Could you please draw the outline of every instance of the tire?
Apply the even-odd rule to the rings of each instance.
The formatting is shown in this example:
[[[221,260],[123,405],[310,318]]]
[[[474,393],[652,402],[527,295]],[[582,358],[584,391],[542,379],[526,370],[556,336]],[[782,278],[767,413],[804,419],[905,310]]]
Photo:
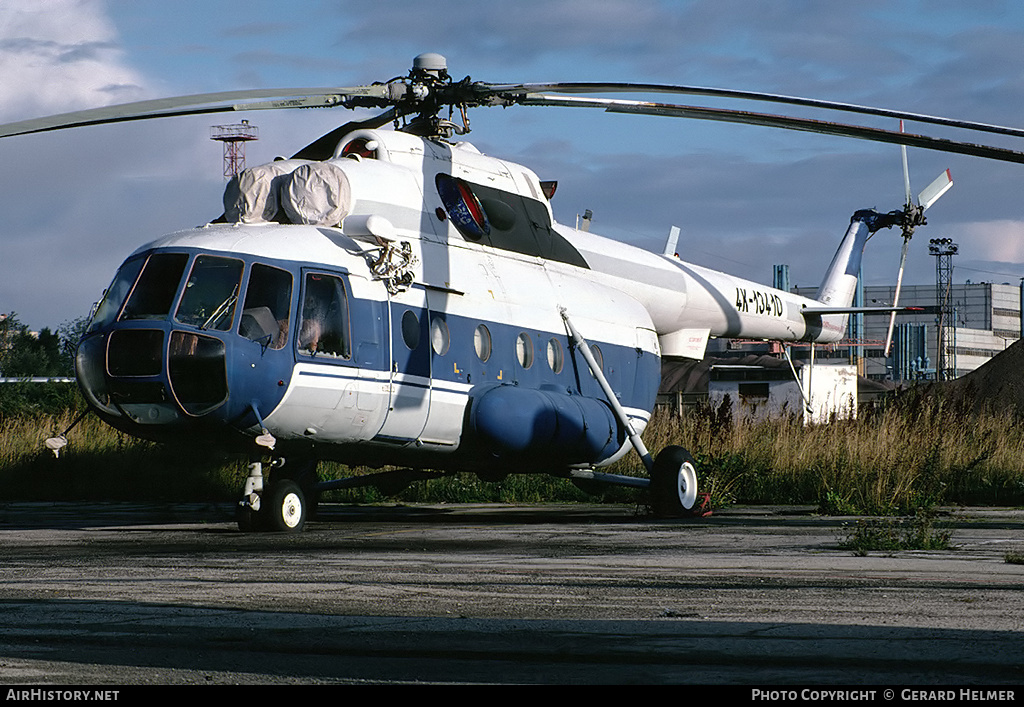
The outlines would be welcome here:
[[[696,466],[693,458],[686,449],[678,446],[669,446],[662,450],[655,459],[651,474],[651,493],[652,509],[657,517],[680,517],[690,515],[696,503],[697,489]]]
[[[264,526],[267,530],[275,532],[301,532],[305,523],[308,511],[305,495],[299,485],[293,481],[288,479],[272,483],[261,500],[261,507],[259,515],[263,517]]]

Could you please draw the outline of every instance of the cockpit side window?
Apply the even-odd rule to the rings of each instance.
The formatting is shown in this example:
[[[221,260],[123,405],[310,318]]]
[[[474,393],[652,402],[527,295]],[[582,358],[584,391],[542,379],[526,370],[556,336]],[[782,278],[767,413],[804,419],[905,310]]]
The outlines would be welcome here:
[[[147,261],[129,297],[120,317],[120,321],[141,319],[148,320],[166,319],[170,311],[188,258],[186,253],[154,253]]]
[[[239,326],[239,334],[248,339],[259,342],[272,349],[283,349],[287,343],[292,289],[292,277],[290,273],[281,269],[256,263],[252,267]]]
[[[103,297],[94,314],[88,328],[88,333],[98,330],[113,322],[125,301],[145,262],[145,258],[139,257],[130,259],[120,267],[113,281],[104,293]]]
[[[298,353],[302,355],[340,359],[351,359],[349,327],[349,313],[347,292],[343,280],[335,276],[318,273],[308,273],[305,280],[301,318],[296,344]]]
[[[241,260],[216,256],[201,255],[196,257],[184,289],[175,317],[178,322],[204,329],[227,331],[231,326],[240,288],[243,265]]]

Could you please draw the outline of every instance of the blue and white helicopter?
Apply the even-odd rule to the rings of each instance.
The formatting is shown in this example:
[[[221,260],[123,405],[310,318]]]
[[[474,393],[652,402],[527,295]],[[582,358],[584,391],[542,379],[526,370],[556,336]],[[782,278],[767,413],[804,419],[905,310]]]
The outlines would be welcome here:
[[[696,505],[697,476],[692,456],[680,447],[669,447],[652,457],[640,439],[654,407],[664,357],[701,358],[710,336],[828,343],[844,336],[865,240],[880,228],[900,226],[907,241],[928,207],[952,184],[947,173],[899,210],[856,212],[814,300],[681,261],[671,242],[661,255],[554,222],[549,201],[556,187],[522,166],[481,153],[469,143],[450,139],[467,131],[466,110],[483,106],[543,105],[740,122],[840,135],[1021,162],[1022,152],[871,128],[741,111],[588,96],[581,94],[668,93],[738,98],[826,108],[1020,136],[1024,131],[845,104],[708,88],[638,84],[490,84],[449,78],[444,57],[424,53],[405,77],[367,86],[206,94],[96,109],[0,126],[0,137],[122,121],[225,111],[306,107],[384,108],[380,116],[338,128],[287,159],[245,170],[227,185],[224,216],[202,227],[171,234],[140,247],[121,265],[92,318],[77,353],[77,378],[92,411],[115,428],[151,440],[209,439],[252,460],[239,509],[240,528],[300,531],[316,493],[332,487],[408,481],[429,470],[474,472],[484,479],[541,472],[572,479],[650,487],[654,511],[667,516],[684,514]],[[317,482],[316,462],[327,459],[353,464],[402,468],[335,482]],[[649,479],[600,472],[632,448],[643,458]],[[53,449],[65,444],[64,436],[47,441]]]

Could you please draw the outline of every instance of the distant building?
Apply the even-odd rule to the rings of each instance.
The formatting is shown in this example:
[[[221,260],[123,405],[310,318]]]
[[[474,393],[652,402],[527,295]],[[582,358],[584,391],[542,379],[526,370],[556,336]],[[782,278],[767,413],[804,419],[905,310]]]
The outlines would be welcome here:
[[[803,365],[796,368],[799,381],[788,368],[743,364],[714,364],[709,367],[708,401],[712,409],[718,410],[728,400],[734,418],[752,420],[791,415],[798,417],[806,423],[825,423],[831,420],[857,418],[858,384],[855,368],[850,365],[825,364],[812,366]]]
[[[815,358],[856,363],[856,344],[862,344],[863,357],[860,363],[861,374],[870,379],[904,381],[919,379],[935,379],[941,339],[946,352],[947,370],[957,378],[978,368],[1021,337],[1022,327],[1021,303],[1024,292],[1021,286],[991,283],[952,284],[947,298],[949,319],[935,314],[901,314],[897,316],[892,349],[887,360],[884,355],[889,316],[864,316],[864,337],[846,342],[830,351],[818,348]],[[940,303],[935,285],[904,285],[898,302],[902,306],[935,306]],[[869,286],[864,288],[864,306],[881,306],[893,302],[895,286]],[[817,288],[793,288],[800,295],[814,297]]]

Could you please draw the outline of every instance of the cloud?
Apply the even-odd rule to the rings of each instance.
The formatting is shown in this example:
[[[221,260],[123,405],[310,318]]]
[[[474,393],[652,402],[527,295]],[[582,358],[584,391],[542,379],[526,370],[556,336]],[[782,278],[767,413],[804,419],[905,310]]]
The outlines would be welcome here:
[[[961,244],[961,254],[979,261],[1024,263],[1024,221],[1014,220],[996,220],[985,222],[978,222],[962,224],[956,229],[958,235],[954,240]],[[962,245],[969,244],[969,248]]]
[[[8,121],[139,99],[145,97],[144,80],[140,74],[125,64],[114,26],[105,15],[101,2],[68,0],[6,0],[0,7],[0,86],[0,120]]]
[[[985,0],[967,9],[947,0],[837,4],[794,0],[755,5],[743,0],[638,3],[624,0],[528,0],[505,6],[461,0],[408,0],[282,5],[266,0],[209,4],[192,0],[159,4],[18,0],[0,0],[0,122],[148,97],[148,86],[160,96],[258,86],[351,85],[404,75],[416,54],[433,50],[447,55],[453,77],[488,81],[622,80],[721,86],[870,104],[993,122],[1017,122],[1011,111],[1024,101],[1024,72],[1019,49],[1023,11],[1013,3]],[[854,209],[874,207],[886,211],[903,203],[899,150],[894,146],[741,126],[607,114],[600,111],[516,108],[471,111],[472,141],[488,154],[513,160],[561,182],[554,204],[557,218],[568,224],[587,207],[595,211],[594,231],[660,251],[670,224],[680,225],[686,250],[696,262],[761,281],[770,281],[772,263],[788,262],[798,283],[816,285]],[[18,138],[0,145],[0,161],[20,167],[8,171],[4,253],[0,257],[0,310],[13,307],[41,325],[60,322],[69,302],[91,302],[127,252],[157,233],[199,223],[219,207],[219,146],[208,141],[208,126],[248,117],[259,124],[261,140],[250,146],[250,164],[287,154],[356,115],[343,111],[295,111],[157,121]],[[1019,221],[1020,167],[914,149],[909,159],[915,191],[950,166],[957,186],[929,215],[930,226],[913,239],[908,282],[934,280],[934,260],[927,255],[928,237],[953,236],[966,258],[1024,261],[1018,249],[1003,245]],[[869,243],[865,272],[870,282],[893,280],[902,239],[886,230]],[[59,252],[69,291],[57,296],[34,292],[41,252]],[[728,107],[787,114],[798,111],[732,101]]]

